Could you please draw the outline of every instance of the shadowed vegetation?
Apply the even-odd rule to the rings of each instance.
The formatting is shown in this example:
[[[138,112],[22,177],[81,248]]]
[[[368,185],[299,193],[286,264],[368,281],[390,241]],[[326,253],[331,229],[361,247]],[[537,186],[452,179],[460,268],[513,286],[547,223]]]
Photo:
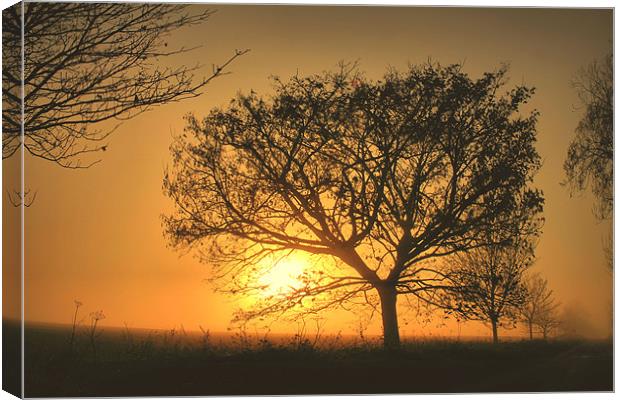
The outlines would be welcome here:
[[[611,343],[579,341],[509,341],[494,345],[487,341],[424,340],[404,338],[401,349],[396,352],[383,349],[379,338],[363,340],[359,337],[323,336],[316,342],[313,336],[256,336],[241,332],[226,336],[180,330],[154,331],[106,328],[98,340],[99,352],[96,360],[92,357],[86,333],[77,336],[75,353],[71,355],[67,350],[71,327],[30,327],[26,330],[26,396],[87,396],[273,394],[374,393],[412,393],[447,392],[612,390],[612,362]]]

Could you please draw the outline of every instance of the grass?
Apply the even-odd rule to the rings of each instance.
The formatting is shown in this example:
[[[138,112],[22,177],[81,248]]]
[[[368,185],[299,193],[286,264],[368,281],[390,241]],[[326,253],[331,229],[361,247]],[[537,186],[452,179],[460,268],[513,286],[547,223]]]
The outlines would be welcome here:
[[[336,336],[325,336],[319,339],[302,336],[253,336],[243,332],[225,337],[211,334],[207,331],[200,333],[189,333],[184,330],[154,331],[106,328],[98,334],[94,349],[88,332],[76,333],[70,349],[71,327],[26,326],[25,383],[27,397],[108,396],[290,394],[430,393],[474,392],[611,391],[613,383],[613,359],[611,342],[580,341],[510,341],[495,346],[488,342],[440,340],[406,340],[399,351],[385,351],[373,340],[354,340]]]

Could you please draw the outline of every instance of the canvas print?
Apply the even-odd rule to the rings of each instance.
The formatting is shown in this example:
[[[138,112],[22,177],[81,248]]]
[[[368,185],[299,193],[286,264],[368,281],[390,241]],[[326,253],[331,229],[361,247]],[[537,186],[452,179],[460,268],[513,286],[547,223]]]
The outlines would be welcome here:
[[[25,2],[5,8],[2,15],[2,141],[3,389],[19,397],[168,396],[613,391],[613,9],[431,7],[57,2]]]

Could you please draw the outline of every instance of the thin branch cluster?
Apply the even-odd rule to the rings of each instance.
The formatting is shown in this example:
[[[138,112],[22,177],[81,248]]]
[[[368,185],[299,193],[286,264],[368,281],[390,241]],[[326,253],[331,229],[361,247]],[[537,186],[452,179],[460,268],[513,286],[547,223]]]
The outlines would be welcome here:
[[[106,144],[102,143],[114,129],[99,130],[91,125],[110,119],[117,124],[161,104],[198,96],[209,81],[222,74],[222,69],[245,51],[238,51],[227,61],[214,69],[212,75],[201,79],[194,77],[201,66],[163,66],[162,59],[192,50],[184,47],[176,48],[168,44],[169,35],[180,28],[200,23],[208,19],[214,12],[209,10],[194,14],[184,5],[154,4],[88,3],[51,3],[25,2],[23,15],[24,35],[23,39],[25,64],[23,72],[24,106],[24,148],[30,154],[68,168],[86,168],[96,161],[82,162],[82,157],[90,153],[106,151]],[[21,5],[3,10],[3,159],[12,156],[20,147],[22,85],[21,74],[21,34],[22,14]]]
[[[570,144],[564,167],[567,177],[565,184],[569,185],[572,192],[582,191],[590,187],[597,201],[595,208],[595,215],[601,219],[607,219],[611,217],[613,210],[613,72],[613,59],[611,53],[601,62],[594,62],[582,71],[573,84],[577,91],[583,107],[583,115],[576,129],[576,136]]]
[[[561,322],[558,314],[558,310],[560,305],[555,299],[552,291],[548,286],[548,281],[537,273],[523,280],[526,295],[525,300],[521,308],[521,321],[527,325],[529,330],[530,338],[533,338],[534,329],[540,333],[544,339],[548,338],[551,332],[559,327]]]

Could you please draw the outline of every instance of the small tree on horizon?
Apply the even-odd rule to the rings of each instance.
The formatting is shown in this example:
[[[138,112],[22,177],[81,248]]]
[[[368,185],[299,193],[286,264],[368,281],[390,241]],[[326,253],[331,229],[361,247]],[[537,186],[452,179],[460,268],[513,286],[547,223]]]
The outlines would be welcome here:
[[[547,340],[551,334],[561,326],[562,322],[558,313],[559,303],[552,303],[547,307],[541,310],[535,324],[539,329],[542,336],[544,340]]]
[[[226,107],[212,110],[202,121],[190,115],[186,131],[172,143],[172,167],[165,172],[164,191],[174,201],[176,212],[164,217],[165,234],[174,248],[196,249],[204,261],[213,266],[218,289],[245,297],[263,293],[268,285],[249,278],[265,271],[260,260],[293,252],[312,254],[317,260],[314,266],[299,276],[299,285],[280,295],[266,296],[257,306],[238,315],[245,320],[294,311],[310,313],[353,303],[380,305],[385,347],[397,347],[400,343],[397,307],[397,296],[414,296],[432,303],[438,292],[448,287],[445,274],[433,260],[493,244],[493,238],[477,234],[492,226],[504,232],[521,226],[515,208],[541,209],[543,200],[540,191],[528,188],[541,163],[535,148],[537,112],[518,114],[534,90],[520,85],[503,93],[507,70],[503,68],[472,80],[458,65],[444,66],[429,63],[400,72],[391,69],[380,81],[367,80],[354,66],[342,65],[339,71],[304,77],[294,76],[287,83],[275,78],[275,94],[263,98],[254,93],[238,96]]]
[[[524,279],[525,289],[525,301],[521,308],[521,321],[527,325],[530,339],[532,341],[534,334],[534,328],[538,327],[546,340],[550,331],[558,326],[557,310],[560,305],[555,301],[552,290],[548,288],[548,281],[539,274],[534,274]]]
[[[454,289],[448,299],[447,311],[464,317],[469,320],[478,320],[491,326],[493,344],[499,342],[498,327],[513,327],[520,318],[520,313],[527,298],[527,292],[523,276],[535,261],[534,253],[539,232],[542,225],[542,218],[538,215],[543,209],[524,209],[523,227],[513,234],[502,237],[502,233],[496,230],[491,230],[481,233],[494,238],[487,241],[493,244],[475,249],[455,256],[449,273]]]

